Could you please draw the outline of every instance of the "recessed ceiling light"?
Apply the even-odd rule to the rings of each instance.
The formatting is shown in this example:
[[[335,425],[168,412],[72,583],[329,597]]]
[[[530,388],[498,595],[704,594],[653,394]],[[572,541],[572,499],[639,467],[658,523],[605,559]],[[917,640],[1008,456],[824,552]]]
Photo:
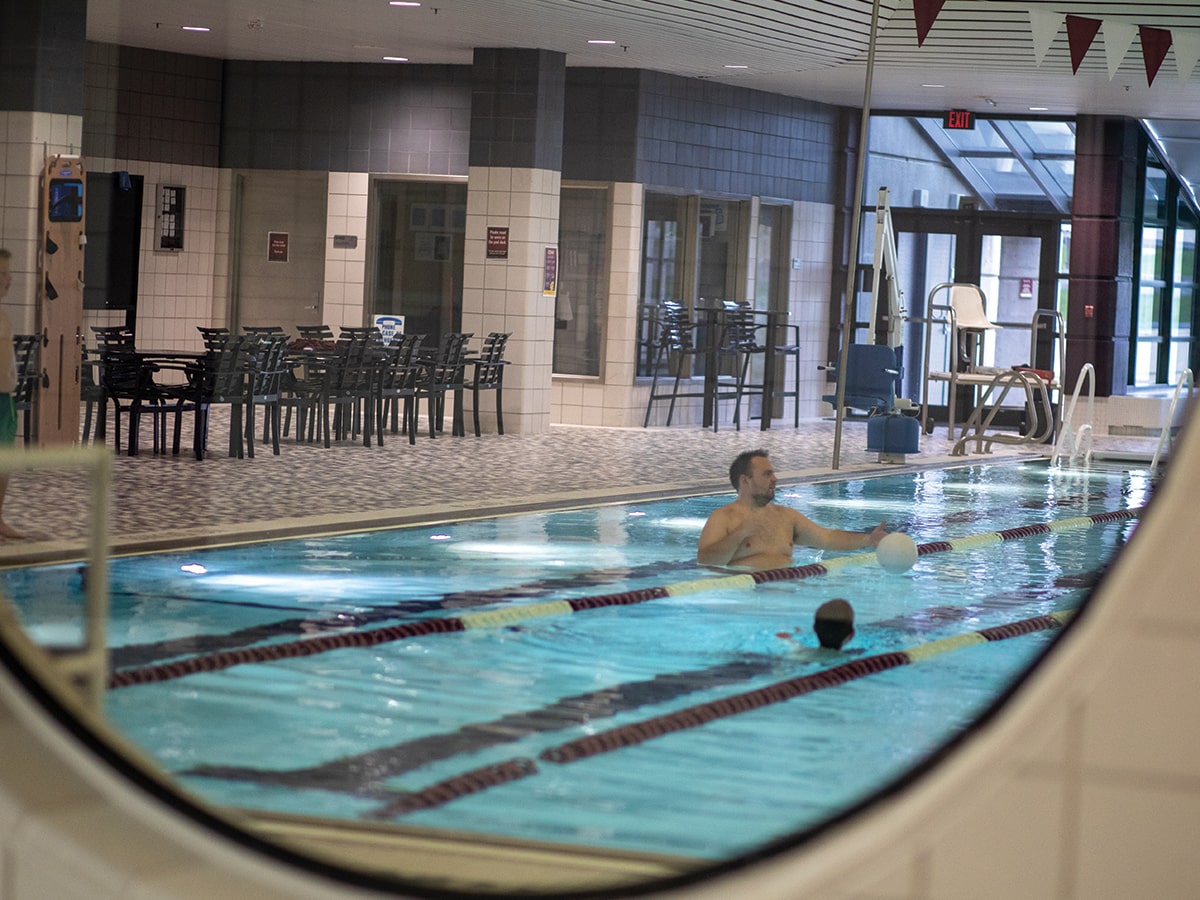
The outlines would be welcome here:
[[[926,83],[921,85],[921,87],[926,88],[943,88],[946,86],[943,84]]]
[[[616,41],[615,40],[599,39],[589,39],[587,43],[595,45],[615,45]]]
[[[390,0],[389,5],[399,7],[419,7],[423,4],[414,0]]]
[[[1031,106],[1028,111],[1048,111],[1048,107],[1040,106]]]
[[[747,69],[748,67],[747,65],[739,64],[726,64],[723,68],[730,69]]]
[[[208,32],[211,30],[209,27],[199,26],[188,26],[184,25],[186,26],[181,26],[181,30],[195,32]]]
[[[383,59],[384,61],[393,62],[407,62],[410,60],[406,57],[394,56],[384,56]]]

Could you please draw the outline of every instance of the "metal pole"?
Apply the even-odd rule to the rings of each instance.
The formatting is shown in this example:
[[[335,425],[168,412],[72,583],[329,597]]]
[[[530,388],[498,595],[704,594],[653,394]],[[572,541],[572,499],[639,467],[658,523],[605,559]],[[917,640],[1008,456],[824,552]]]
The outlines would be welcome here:
[[[880,0],[873,0],[862,113],[854,189],[848,268],[843,315],[843,328],[840,357],[838,365],[838,380],[836,396],[835,429],[832,466],[835,470],[839,468],[841,438],[844,415],[844,405],[847,359],[855,308],[855,292],[863,187],[868,138],[874,63],[880,4]]]

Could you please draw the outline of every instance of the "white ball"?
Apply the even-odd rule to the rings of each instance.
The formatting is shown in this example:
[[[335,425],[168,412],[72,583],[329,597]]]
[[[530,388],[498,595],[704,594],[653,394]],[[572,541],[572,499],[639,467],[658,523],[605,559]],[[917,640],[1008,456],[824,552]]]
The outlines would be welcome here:
[[[876,549],[876,555],[880,566],[890,573],[898,574],[908,571],[914,564],[918,557],[918,550],[916,544],[911,537],[902,532],[894,532],[887,535],[881,540]]]

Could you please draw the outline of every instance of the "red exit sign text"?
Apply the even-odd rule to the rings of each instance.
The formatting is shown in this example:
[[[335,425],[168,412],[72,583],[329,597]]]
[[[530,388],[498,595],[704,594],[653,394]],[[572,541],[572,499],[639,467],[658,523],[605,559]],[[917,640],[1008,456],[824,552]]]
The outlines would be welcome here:
[[[945,113],[943,124],[944,129],[949,129],[972,130],[974,127],[974,116],[972,112],[968,110],[950,110]]]

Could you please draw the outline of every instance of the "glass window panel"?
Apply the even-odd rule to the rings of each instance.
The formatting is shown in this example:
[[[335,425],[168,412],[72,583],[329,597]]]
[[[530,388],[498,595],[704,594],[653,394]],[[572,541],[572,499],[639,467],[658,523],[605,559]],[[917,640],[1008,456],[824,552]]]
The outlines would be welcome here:
[[[555,319],[553,369],[555,374],[600,376],[603,325],[606,320],[608,291],[606,238],[608,233],[608,191],[604,189],[563,187],[561,191],[557,296],[555,300]]]
[[[1155,227],[1145,227],[1143,231],[1141,261],[1141,280],[1146,281],[1157,281],[1161,279],[1163,274],[1163,251],[1164,229]]]
[[[1135,349],[1136,355],[1134,379],[1135,386],[1149,386],[1157,383],[1157,371],[1159,344],[1157,340],[1143,340],[1139,339]]]
[[[646,192],[644,205],[641,300],[639,308],[639,344],[638,375],[650,375],[654,356],[654,343],[657,337],[657,310],[663,301],[668,300],[690,304],[692,298],[683,296],[685,256],[684,237],[687,232],[688,200],[687,196],[678,196]]]

